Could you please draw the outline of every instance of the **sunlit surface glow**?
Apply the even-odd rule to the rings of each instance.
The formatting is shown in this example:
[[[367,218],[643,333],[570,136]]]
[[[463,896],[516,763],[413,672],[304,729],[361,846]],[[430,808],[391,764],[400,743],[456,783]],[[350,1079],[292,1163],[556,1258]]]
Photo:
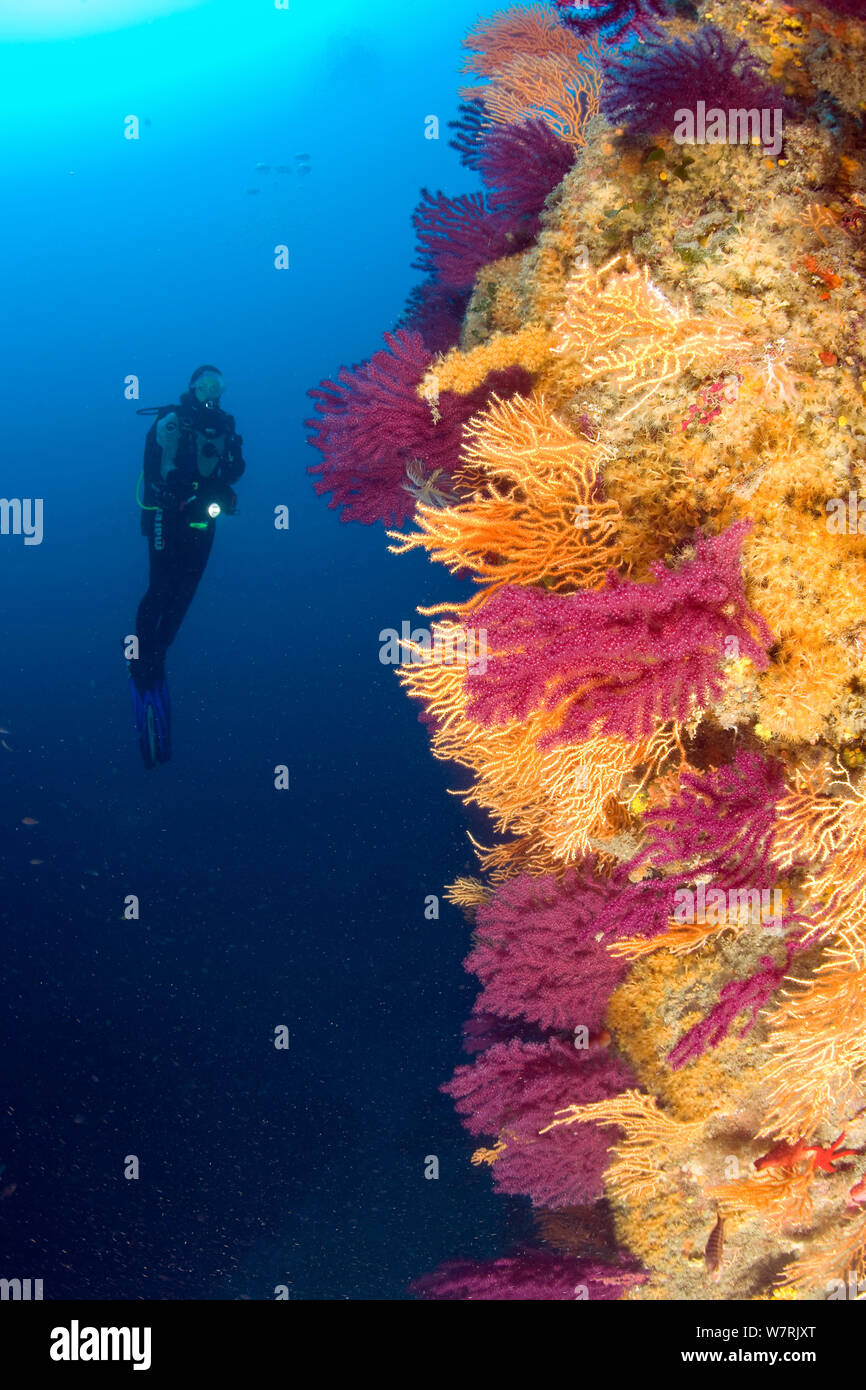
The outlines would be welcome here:
[[[203,7],[210,0],[3,0],[0,4],[0,40],[50,40],[114,31]]]

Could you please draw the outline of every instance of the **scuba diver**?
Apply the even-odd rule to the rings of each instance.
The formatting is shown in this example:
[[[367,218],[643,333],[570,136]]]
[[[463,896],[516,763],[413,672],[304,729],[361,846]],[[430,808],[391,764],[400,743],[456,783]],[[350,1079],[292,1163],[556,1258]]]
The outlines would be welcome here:
[[[146,436],[144,462],[137,499],[141,510],[141,529],[149,544],[149,586],[137,610],[138,657],[128,663],[139,745],[147,769],[171,757],[170,705],[165,672],[165,654],[176,636],[204,572],[213,543],[216,519],[221,513],[236,514],[236,497],[232,487],[245,471],[241,437],[236,433],[234,419],[219,407],[226,385],[219,369],[207,364],[195,370],[179,404],[141,409],[137,414],[157,416]]]

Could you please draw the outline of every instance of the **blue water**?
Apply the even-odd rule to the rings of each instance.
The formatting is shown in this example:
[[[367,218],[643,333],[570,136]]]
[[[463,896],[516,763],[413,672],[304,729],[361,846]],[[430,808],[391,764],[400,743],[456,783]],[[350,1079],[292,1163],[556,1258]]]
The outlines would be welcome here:
[[[0,1114],[0,1276],[43,1278],[45,1298],[272,1298],[279,1283],[296,1299],[403,1299],[408,1281],[450,1255],[495,1253],[513,1214],[467,1160],[472,1147],[437,1088],[460,1059],[459,1034],[473,991],[461,968],[469,928],[444,902],[439,921],[425,921],[423,899],[474,865],[452,771],[433,762],[416,710],[378,659],[378,634],[460,587],[419,557],[389,557],[381,529],[344,526],[313,493],[304,469],[318,458],[305,442],[306,389],[377,349],[415,279],[410,213],[422,184],[454,194],[476,186],[447,145],[445,122],[457,113],[461,36],[479,13],[467,0],[422,7],[292,0],[289,12],[245,0],[77,5],[32,0],[17,18],[0,5],[0,104],[4,142],[2,449],[0,496],[44,499],[43,543],[0,535],[0,726],[0,833],[3,1057]],[[147,423],[135,409],[175,400],[200,362],[220,365],[247,459],[237,518],[221,517],[210,565],[167,663],[174,708],[174,761],[148,773],[139,761],[121,647],[147,580],[135,493]],[[120,9],[143,20],[105,33],[106,16]],[[439,114],[443,138],[424,140],[424,117]],[[274,790],[273,768],[289,765],[290,791]],[[140,921],[123,920],[126,895],[140,897]],[[274,246],[289,246],[290,270],[273,269]],[[278,504],[291,508],[288,533],[272,526]],[[422,1176],[428,1154],[441,1160],[439,1181]],[[277,1025],[290,1028],[289,1051],[272,1046]],[[291,174],[255,173],[256,162],[293,167]],[[139,140],[123,138],[128,115],[140,118]],[[140,399],[123,398],[128,376],[140,378]],[[126,1156],[139,1158],[139,1179],[124,1178]],[[309,154],[310,174],[297,173],[296,153]]]

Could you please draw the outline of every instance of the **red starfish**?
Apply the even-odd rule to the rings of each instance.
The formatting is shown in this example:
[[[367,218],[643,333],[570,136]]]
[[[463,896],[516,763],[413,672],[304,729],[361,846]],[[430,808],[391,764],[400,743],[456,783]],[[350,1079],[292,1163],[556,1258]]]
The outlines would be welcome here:
[[[834,1161],[848,1156],[855,1156],[859,1150],[840,1150],[839,1146],[845,1138],[844,1130],[836,1140],[829,1147],[811,1146],[810,1151],[816,1154],[813,1166],[828,1173],[834,1172]]]
[[[829,1146],[806,1146],[801,1139],[792,1145],[782,1141],[763,1156],[755,1161],[754,1167],[759,1170],[769,1167],[793,1168],[796,1163],[812,1154],[816,1156],[810,1160],[813,1168],[829,1173],[833,1173],[835,1160],[858,1154],[858,1150],[840,1150],[839,1146],[845,1138],[845,1131]]]

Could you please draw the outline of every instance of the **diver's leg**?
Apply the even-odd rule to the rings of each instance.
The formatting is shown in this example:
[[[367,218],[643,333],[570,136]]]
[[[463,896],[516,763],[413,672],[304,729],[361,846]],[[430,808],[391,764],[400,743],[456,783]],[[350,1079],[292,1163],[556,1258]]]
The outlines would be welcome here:
[[[177,531],[173,553],[170,591],[162,605],[157,633],[158,642],[164,653],[174,640],[192,601],[208,561],[216,528],[210,524],[204,531],[183,524]]]
[[[170,613],[178,578],[183,576],[183,534],[179,529],[177,516],[161,513],[158,524],[149,531],[149,586],[138,608],[136,627],[139,640],[139,659],[130,663],[131,689],[140,749],[145,766],[150,769],[171,759],[171,723],[170,702],[164,666],[167,641],[164,634],[166,615]]]
[[[165,655],[159,632],[162,614],[170,601],[172,588],[172,551],[166,543],[167,539],[165,532],[168,528],[163,525],[159,533],[162,544],[157,548],[153,533],[149,537],[149,581],[148,588],[139,605],[136,618],[136,632],[139,643],[139,657],[133,668],[138,683],[145,688],[161,674]]]

